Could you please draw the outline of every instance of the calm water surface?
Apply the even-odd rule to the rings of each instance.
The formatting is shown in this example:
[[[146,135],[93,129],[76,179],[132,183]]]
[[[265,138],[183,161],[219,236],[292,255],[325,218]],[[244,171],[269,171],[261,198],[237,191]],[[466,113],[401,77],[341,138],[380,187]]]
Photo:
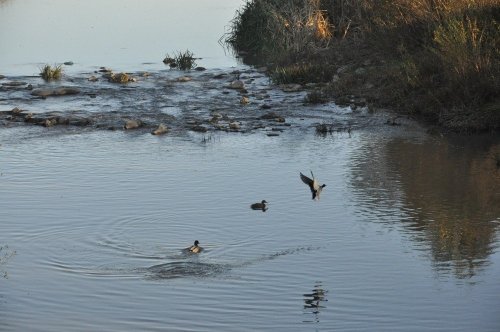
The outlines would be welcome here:
[[[198,57],[203,58],[203,65],[212,67],[236,65],[234,58],[218,44],[218,40],[228,30],[228,26],[236,11],[243,4],[243,0],[107,0],[103,1],[93,0],[86,1],[74,0],[0,0],[0,74],[9,75],[37,75],[40,67],[46,64],[58,64],[72,60],[75,65],[65,67],[66,73],[96,66],[112,66],[115,71],[144,70],[164,68],[162,61],[167,53],[171,54],[188,49]]]
[[[289,118],[292,126],[277,137],[268,137],[265,131],[201,134],[183,130],[159,138],[146,132],[133,132],[17,126],[0,126],[0,250],[0,331],[271,331],[498,331],[500,324],[500,257],[498,232],[500,224],[500,143],[498,137],[435,137],[410,121],[400,126],[386,126],[376,114],[359,114],[331,106],[327,114],[324,107],[301,117]],[[205,15],[189,6],[214,6],[214,13],[231,12],[221,29],[240,5],[230,1],[188,1],[166,7],[166,1],[122,2],[105,1],[105,5],[123,3],[129,7],[126,15],[142,17],[153,5]],[[358,124],[350,134],[344,131],[322,136],[315,135],[314,121],[352,121]],[[142,56],[128,55],[122,60],[99,58],[99,62],[82,50],[82,66],[135,64],[140,71]],[[326,187],[319,201],[312,201],[308,188],[300,181],[299,172],[309,173],[310,169]],[[35,60],[20,59],[17,69],[2,51],[0,67],[22,76]],[[0,1],[1,26],[5,13],[38,1]],[[181,251],[197,238],[206,251],[199,255],[187,255]],[[265,199],[270,203],[267,212],[250,210],[250,204]],[[223,53],[214,57],[213,67],[233,66]],[[95,15],[107,14],[103,7],[91,7]],[[217,54],[215,38],[206,54]],[[12,101],[3,100],[0,107],[10,109]],[[155,19],[151,21],[155,29],[165,28]],[[144,29],[144,20],[138,20],[137,29]],[[151,59],[164,56],[151,51]],[[72,53],[61,54],[75,61]]]

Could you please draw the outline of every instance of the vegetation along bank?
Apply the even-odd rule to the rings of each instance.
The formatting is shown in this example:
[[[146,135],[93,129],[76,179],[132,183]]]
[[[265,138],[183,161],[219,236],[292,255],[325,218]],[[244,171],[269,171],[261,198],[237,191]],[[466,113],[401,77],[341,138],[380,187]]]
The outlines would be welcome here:
[[[224,40],[237,52],[269,67],[271,79],[276,83],[318,83],[319,88],[308,93],[307,102],[319,103],[332,99],[341,104],[352,100],[352,96],[363,97],[371,107],[388,108],[409,116],[414,116],[451,130],[463,132],[497,131],[500,127],[500,3],[496,0],[263,0],[250,0],[238,11]]]

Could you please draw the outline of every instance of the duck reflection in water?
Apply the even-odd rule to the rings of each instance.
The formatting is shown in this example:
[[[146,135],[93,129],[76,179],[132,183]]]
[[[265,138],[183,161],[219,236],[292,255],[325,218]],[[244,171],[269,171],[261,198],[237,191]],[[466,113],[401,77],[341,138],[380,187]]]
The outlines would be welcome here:
[[[317,282],[314,287],[311,293],[303,294],[304,298],[304,314],[314,314],[314,320],[303,320],[303,322],[308,323],[313,323],[311,322],[319,323],[319,317],[320,309],[325,308],[322,302],[327,302],[326,295],[328,291],[323,289],[321,282]]]
[[[265,200],[263,200],[259,203],[255,203],[250,206],[252,210],[262,210],[264,212],[268,209],[267,204],[268,202]]]

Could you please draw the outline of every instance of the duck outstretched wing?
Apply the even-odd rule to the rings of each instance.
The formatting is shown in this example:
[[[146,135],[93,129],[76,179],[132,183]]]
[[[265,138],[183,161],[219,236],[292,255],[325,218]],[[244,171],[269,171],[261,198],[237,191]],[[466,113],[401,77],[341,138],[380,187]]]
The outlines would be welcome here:
[[[313,183],[314,181],[310,178],[304,175],[300,172],[300,176],[301,180],[311,188],[313,188]]]

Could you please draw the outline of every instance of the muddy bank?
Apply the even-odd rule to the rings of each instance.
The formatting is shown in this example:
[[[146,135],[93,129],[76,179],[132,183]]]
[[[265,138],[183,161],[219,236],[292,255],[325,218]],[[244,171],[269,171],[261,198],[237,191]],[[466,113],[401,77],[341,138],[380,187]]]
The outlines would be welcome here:
[[[277,136],[289,128],[309,128],[314,129],[327,124],[330,132],[352,130],[372,126],[386,126],[392,115],[382,112],[372,112],[362,103],[348,103],[342,106],[329,102],[313,105],[306,102],[307,93],[316,87],[293,84],[273,85],[264,70],[244,66],[237,69],[217,69],[185,71],[171,70],[127,73],[127,80],[120,84],[109,78],[117,76],[109,69],[104,68],[71,76],[66,76],[60,81],[47,83],[37,76],[5,77],[0,81],[0,127],[31,126],[42,126],[50,130],[62,128],[78,131],[91,130],[117,130],[149,132],[156,135],[183,133],[187,131],[206,133],[218,131],[247,133],[259,131],[271,136]]]

